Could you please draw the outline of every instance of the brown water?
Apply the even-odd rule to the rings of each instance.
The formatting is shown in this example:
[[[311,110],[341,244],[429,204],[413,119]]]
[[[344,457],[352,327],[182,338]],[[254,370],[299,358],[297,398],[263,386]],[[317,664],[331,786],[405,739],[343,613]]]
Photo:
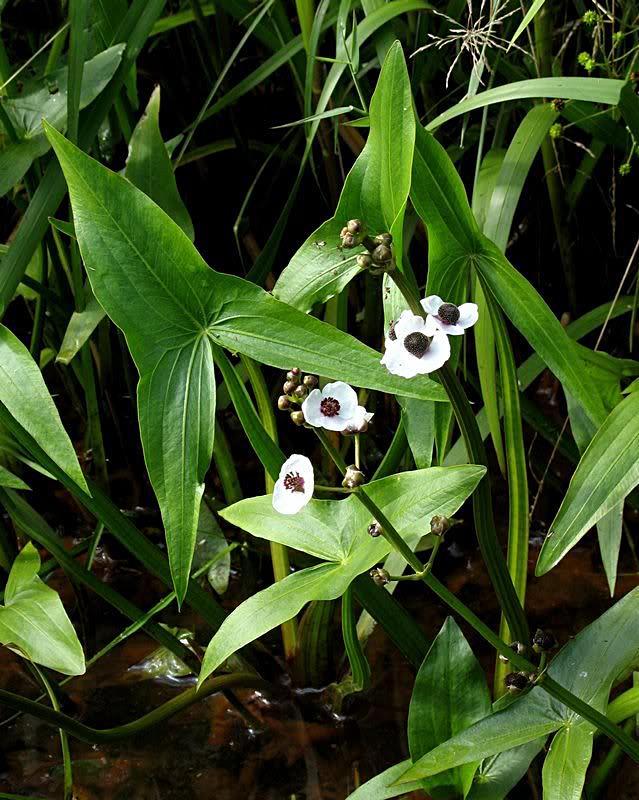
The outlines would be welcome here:
[[[341,717],[332,713],[321,690],[297,690],[277,702],[249,689],[237,693],[263,729],[254,730],[221,694],[210,697],[146,734],[113,745],[97,747],[71,740],[77,800],[283,800],[342,800],[359,784],[406,756],[405,726],[414,672],[388,641],[382,629],[376,629],[367,649],[373,672],[373,686],[367,693],[354,697]],[[182,688],[144,679],[129,669],[157,647],[142,633],[127,641],[93,667],[88,674],[69,683],[65,710],[95,727],[109,727],[129,721],[158,706]],[[554,631],[561,644],[609,607],[610,601],[601,568],[589,545],[574,549],[549,576],[531,581],[527,602],[532,626],[540,623]],[[58,732],[25,715],[0,730],[0,791],[50,798],[62,797],[62,775]],[[448,586],[493,626],[497,624],[498,611],[481,562],[474,549],[466,548],[456,540],[437,568],[447,576]],[[399,597],[431,637],[435,635],[447,613],[421,586],[404,586]],[[31,696],[37,691],[13,654],[0,650],[0,685]],[[639,797],[639,768],[625,759],[617,772],[608,796],[620,800]],[[102,558],[102,575],[127,583],[138,595],[157,588],[133,571],[123,576],[112,561]],[[489,674],[494,655],[471,630],[464,631]],[[102,643],[117,633],[119,621],[107,617],[88,637]],[[639,583],[635,573],[619,578],[617,597]],[[536,796],[525,781],[511,796],[530,800]],[[59,575],[53,583],[70,600],[70,588]],[[538,549],[532,545],[531,567]]]

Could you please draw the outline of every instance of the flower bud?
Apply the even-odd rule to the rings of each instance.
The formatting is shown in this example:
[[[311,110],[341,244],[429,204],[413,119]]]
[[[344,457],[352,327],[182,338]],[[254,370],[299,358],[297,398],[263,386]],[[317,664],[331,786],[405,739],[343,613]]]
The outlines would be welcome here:
[[[380,568],[374,568],[369,573],[374,582],[378,586],[384,586],[390,582],[390,575],[386,569]]]
[[[310,389],[317,387],[319,382],[318,377],[314,375],[305,375],[303,381],[304,385]]]
[[[287,381],[291,382],[295,385],[299,384],[300,380],[299,376],[301,371],[297,368],[295,368],[286,373]]]
[[[297,383],[293,381],[287,380],[283,386],[283,390],[284,394],[288,395],[292,395],[294,391],[297,386]]]
[[[308,388],[303,384],[296,387],[293,393],[294,397],[301,400],[305,399],[308,393]]]
[[[558,645],[557,640],[551,632],[541,629],[537,629],[532,639],[533,650],[537,653],[547,653],[555,649]]]
[[[446,517],[439,515],[434,515],[430,521],[430,530],[432,534],[442,537],[451,527],[451,521]]]
[[[393,239],[392,235],[388,232],[384,232],[374,237],[374,241],[376,245],[385,245],[389,247],[392,243]]]
[[[365,483],[365,476],[354,464],[347,467],[342,484],[343,488],[353,489]]]
[[[530,677],[524,672],[514,672],[507,674],[504,681],[507,690],[512,693],[516,693],[525,690],[530,685]]]
[[[363,270],[371,268],[372,263],[372,259],[370,255],[366,253],[362,253],[357,256],[356,261],[358,267]]]
[[[347,222],[346,229],[348,233],[355,235],[361,233],[363,226],[361,220],[357,219],[352,219]]]
[[[382,535],[382,526],[377,522],[375,521],[369,525],[367,531],[372,538],[376,538]]]
[[[347,232],[346,234],[342,236],[341,241],[341,246],[346,249],[350,249],[356,246],[357,242],[356,238],[352,233]]]
[[[281,395],[278,399],[277,404],[279,410],[284,411],[289,409],[291,404],[289,398],[285,395]]]
[[[295,425],[300,426],[304,424],[305,420],[304,413],[300,410],[294,411],[290,414],[291,419]]]
[[[379,265],[384,265],[391,261],[392,257],[392,252],[389,246],[385,244],[380,244],[373,250],[372,254],[372,258],[373,262]]]

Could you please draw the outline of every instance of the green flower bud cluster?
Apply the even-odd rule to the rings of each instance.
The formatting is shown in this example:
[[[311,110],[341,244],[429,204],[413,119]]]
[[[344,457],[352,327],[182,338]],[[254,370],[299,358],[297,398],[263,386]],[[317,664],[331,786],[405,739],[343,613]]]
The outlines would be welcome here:
[[[583,14],[582,18],[582,22],[586,25],[591,27],[596,25],[601,20],[601,16],[597,12],[593,10],[588,10]]]
[[[596,65],[596,63],[592,56],[588,53],[584,51],[580,53],[577,58],[579,65],[583,67],[585,71],[589,73],[593,71]]]
[[[549,134],[552,139],[558,139],[562,137],[563,131],[563,127],[560,123],[556,123],[551,126],[549,130]]]
[[[283,394],[278,397],[277,406],[280,411],[289,411],[292,422],[299,426],[303,425],[305,421],[303,412],[297,407],[306,399],[310,390],[318,386],[319,381],[317,376],[313,375],[302,375],[300,369],[296,367],[286,373],[286,380],[282,385]]]

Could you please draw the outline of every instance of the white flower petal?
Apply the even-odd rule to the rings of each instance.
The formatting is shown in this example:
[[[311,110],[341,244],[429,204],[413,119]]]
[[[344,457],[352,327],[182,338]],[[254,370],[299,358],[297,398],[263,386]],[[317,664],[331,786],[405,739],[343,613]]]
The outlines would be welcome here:
[[[416,358],[407,352],[404,347],[402,342],[398,341],[392,342],[387,341],[386,350],[382,358],[381,363],[393,374],[406,378],[414,377],[417,373],[415,366],[418,362]]]
[[[440,306],[442,305],[443,301],[439,296],[435,295],[431,295],[422,300],[421,304],[425,311],[430,314],[436,315]]]
[[[460,317],[457,324],[464,329],[466,329],[474,325],[478,320],[478,306],[474,303],[468,302],[470,303],[465,303],[459,306]]]
[[[452,325],[444,322],[437,317],[432,316],[434,317],[430,317],[435,328],[443,332],[448,335],[463,335],[465,330],[461,325],[457,324]]]
[[[450,343],[447,336],[442,331],[437,331],[434,335],[427,351],[420,359],[415,359],[416,363],[416,374],[426,374],[434,371],[440,368],[450,357]]]
[[[424,327],[424,333],[429,336],[433,336],[438,329],[438,321],[432,314],[428,314],[426,320]]]
[[[395,323],[394,327],[397,338],[397,341],[403,341],[404,338],[411,333],[418,331],[422,331],[424,327],[424,320],[419,316],[413,314],[409,309],[401,313],[399,318]]]
[[[288,515],[295,514],[309,502],[312,497],[314,488],[314,474],[312,464],[308,458],[299,454],[293,454],[284,464],[281,469],[278,480],[275,484],[272,501],[274,509],[280,513]],[[302,487],[297,489],[287,488],[286,483],[287,476],[298,478],[302,480]]]
[[[301,409],[304,414],[305,421],[310,425],[314,427],[322,427],[323,421],[323,416],[320,410],[320,405],[322,398],[322,394],[321,390],[316,388],[312,390],[302,404]]]

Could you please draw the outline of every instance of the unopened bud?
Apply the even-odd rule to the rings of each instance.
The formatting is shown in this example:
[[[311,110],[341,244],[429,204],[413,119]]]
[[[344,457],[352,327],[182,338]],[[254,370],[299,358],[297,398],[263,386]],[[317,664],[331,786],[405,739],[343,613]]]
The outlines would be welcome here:
[[[283,386],[283,390],[284,394],[288,395],[292,395],[298,384],[293,381],[287,380]]]
[[[529,676],[523,672],[515,672],[507,674],[504,681],[506,687],[509,692],[514,693],[520,692],[528,688],[530,681]]]
[[[308,388],[304,385],[300,385],[296,387],[293,393],[293,397],[300,399],[305,399],[308,393]]]
[[[290,409],[290,402],[289,398],[285,395],[281,395],[278,399],[277,404],[279,410],[284,411]]]
[[[372,263],[372,259],[370,255],[366,253],[362,253],[357,256],[356,262],[358,267],[363,270],[371,268]]]
[[[436,515],[430,519],[430,529],[431,533],[437,536],[443,536],[451,528],[451,522],[446,516]]]
[[[392,257],[392,252],[389,246],[385,244],[380,244],[375,248],[371,254],[373,262],[379,265],[384,265],[391,261]]]
[[[391,246],[393,239],[392,235],[388,232],[384,232],[374,237],[374,243],[378,245],[382,245]]]
[[[299,378],[300,372],[298,368],[288,371],[286,377],[287,381],[291,382],[296,385],[299,384],[300,380]]]
[[[356,246],[357,242],[356,238],[352,233],[347,232],[341,239],[341,243],[342,247],[346,249],[350,249]]]
[[[343,488],[353,489],[365,483],[365,476],[354,464],[347,467],[342,484]]]
[[[369,573],[375,584],[379,586],[384,586],[390,582],[390,575],[386,569],[380,568],[374,568]]]
[[[369,535],[373,538],[376,538],[382,535],[382,528],[379,523],[375,521],[369,525],[367,530]]]
[[[545,631],[542,629],[537,629],[532,639],[533,650],[537,653],[547,653],[553,650],[557,647],[557,640],[551,632]]]
[[[361,220],[357,219],[352,219],[347,222],[346,228],[347,232],[354,235],[359,234],[362,230],[363,226]]]
[[[305,375],[303,381],[304,385],[310,389],[317,387],[319,381],[316,375]]]
[[[304,413],[300,410],[291,412],[290,416],[293,423],[298,426],[302,426],[305,421]]]

